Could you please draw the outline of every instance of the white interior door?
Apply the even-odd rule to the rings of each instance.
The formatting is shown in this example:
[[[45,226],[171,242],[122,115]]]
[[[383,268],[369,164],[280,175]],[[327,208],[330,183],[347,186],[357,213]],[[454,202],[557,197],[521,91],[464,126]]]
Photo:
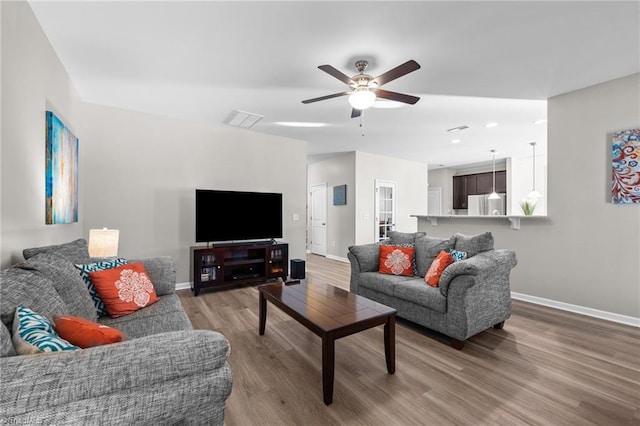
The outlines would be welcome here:
[[[428,215],[442,215],[442,210],[441,206],[442,202],[442,188],[432,188],[428,189],[427,212]]]
[[[310,199],[309,203],[310,207],[310,216],[309,220],[310,228],[310,249],[311,253],[322,255],[326,255],[326,226],[327,206],[326,202],[327,196],[327,183],[310,186]]]
[[[375,214],[376,238],[379,241],[388,239],[388,233],[395,228],[396,206],[396,186],[395,182],[380,180],[377,179],[375,183],[375,202],[376,210]]]

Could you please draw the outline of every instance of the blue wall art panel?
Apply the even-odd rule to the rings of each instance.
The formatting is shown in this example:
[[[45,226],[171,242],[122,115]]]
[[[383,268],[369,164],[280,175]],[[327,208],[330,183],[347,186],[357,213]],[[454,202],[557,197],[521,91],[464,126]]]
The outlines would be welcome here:
[[[46,168],[45,172],[46,180],[46,224],[58,224],[78,222],[78,140],[57,116],[48,110],[46,116]]]
[[[344,185],[340,185],[336,186],[333,187],[333,205],[346,205],[346,193],[347,187],[345,183]]]

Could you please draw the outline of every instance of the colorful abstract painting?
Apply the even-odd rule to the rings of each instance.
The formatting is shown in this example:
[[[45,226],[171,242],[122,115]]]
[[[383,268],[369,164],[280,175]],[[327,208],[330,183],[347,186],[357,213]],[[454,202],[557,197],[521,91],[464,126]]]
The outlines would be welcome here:
[[[58,224],[78,222],[78,140],[56,115],[47,110],[46,118],[46,224]]]
[[[640,129],[631,129],[614,133],[612,149],[612,202],[618,204],[623,204],[640,203]]]

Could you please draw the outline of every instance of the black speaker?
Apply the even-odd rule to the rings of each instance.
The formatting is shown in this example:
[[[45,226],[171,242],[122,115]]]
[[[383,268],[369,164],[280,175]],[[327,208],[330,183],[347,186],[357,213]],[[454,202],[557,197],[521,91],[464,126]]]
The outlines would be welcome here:
[[[290,264],[290,275],[291,279],[305,279],[305,261],[301,259],[291,259]]]

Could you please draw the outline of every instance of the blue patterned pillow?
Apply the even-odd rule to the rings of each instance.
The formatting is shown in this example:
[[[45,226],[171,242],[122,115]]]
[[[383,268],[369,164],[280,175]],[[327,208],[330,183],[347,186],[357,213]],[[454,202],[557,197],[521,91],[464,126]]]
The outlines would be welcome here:
[[[87,264],[76,264],[75,266],[80,270],[80,274],[85,283],[86,284],[99,316],[106,316],[107,314],[106,308],[96,289],[91,280],[89,273],[104,270],[111,269],[122,265],[127,264],[127,260],[123,258],[119,258],[108,261],[103,261]]]
[[[32,311],[31,309],[19,306],[16,310],[13,325],[13,344],[16,351],[19,355],[39,354],[37,353],[76,350],[80,348],[59,337],[55,331],[52,323],[45,317]]]
[[[454,262],[455,262],[467,259],[467,252],[455,250],[456,249],[450,249],[449,252],[452,256]]]
[[[405,247],[409,247],[414,248],[414,253],[412,261],[413,275],[416,276],[418,275],[416,262],[415,249],[414,244],[406,243],[400,243],[394,244],[390,243],[386,242],[388,243],[383,243],[383,245],[390,246]]]

